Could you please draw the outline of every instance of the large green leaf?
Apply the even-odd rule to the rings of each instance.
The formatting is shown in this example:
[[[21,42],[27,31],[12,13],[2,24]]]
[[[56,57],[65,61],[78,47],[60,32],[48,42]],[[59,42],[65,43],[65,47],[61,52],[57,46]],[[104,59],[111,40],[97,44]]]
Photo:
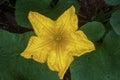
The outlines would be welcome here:
[[[82,30],[83,30],[89,39],[93,41],[97,41],[101,39],[103,36],[105,32],[105,29],[102,23],[94,21],[93,22],[89,22],[82,26],[81,29]]]
[[[115,11],[112,15],[110,20],[110,24],[111,24],[115,32],[119,35],[120,35],[120,10]]]
[[[0,30],[0,80],[59,80],[56,72],[50,71],[46,64],[42,64],[34,61],[33,60],[29,60],[25,59],[24,58],[20,56],[20,54],[25,48],[31,35],[33,35],[33,32],[28,32],[23,34],[19,34],[11,33],[6,31]]]
[[[48,17],[50,17],[50,18],[55,20],[56,19],[67,9],[72,5],[74,5],[76,7],[76,11],[78,12],[79,6],[79,4],[77,0],[59,0],[59,1],[55,7],[53,8],[50,7],[50,4],[52,0],[17,0],[16,5],[16,9],[15,13],[16,19],[18,24],[22,26],[27,28],[31,28],[30,24],[27,18],[29,11],[36,11]]]
[[[82,80],[120,80],[120,75],[119,77],[120,71],[120,36],[116,35],[115,32],[111,31],[105,36],[105,38],[103,42],[104,43],[96,47],[96,50],[90,53],[84,55],[80,57],[77,57],[71,65],[70,69],[71,71],[72,80],[79,80],[77,79]]]
[[[106,3],[112,5],[116,5],[120,4],[120,0],[105,0]]]

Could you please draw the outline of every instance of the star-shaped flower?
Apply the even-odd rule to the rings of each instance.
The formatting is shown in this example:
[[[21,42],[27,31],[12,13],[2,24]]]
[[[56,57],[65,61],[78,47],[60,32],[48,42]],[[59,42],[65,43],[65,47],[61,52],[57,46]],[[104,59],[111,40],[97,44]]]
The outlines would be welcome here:
[[[43,63],[47,62],[49,68],[53,71],[57,71],[60,78],[61,79],[62,79],[66,71],[70,65],[73,60],[73,56],[80,56],[86,53],[94,50],[95,48],[93,43],[87,39],[86,35],[80,30],[76,30],[78,29],[78,21],[76,13],[75,15],[75,10],[74,5],[67,10],[56,20],[51,20],[50,18],[46,17],[43,15],[36,12],[34,12],[30,11],[28,17],[32,25],[36,35],[31,36],[30,40],[29,41],[26,49],[20,54],[25,58],[29,59],[31,58],[38,62]]]

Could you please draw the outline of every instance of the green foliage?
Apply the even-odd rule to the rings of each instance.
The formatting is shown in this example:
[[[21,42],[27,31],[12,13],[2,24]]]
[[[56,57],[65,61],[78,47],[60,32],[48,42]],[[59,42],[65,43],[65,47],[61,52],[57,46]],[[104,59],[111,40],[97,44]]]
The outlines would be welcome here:
[[[23,34],[19,34],[11,33],[6,31],[0,30],[0,55],[3,55],[7,56],[5,55],[12,56],[19,55],[17,54],[24,50],[24,47],[25,49],[27,42],[28,44],[29,37],[34,33],[32,32],[25,33]]]
[[[11,33],[6,31],[0,30],[0,80],[58,80],[58,78],[57,73],[53,72],[49,70],[46,64],[41,64],[36,62],[32,60],[27,60],[20,56],[20,54],[25,48],[31,35],[33,34],[32,32],[28,32],[23,34],[19,34]]]
[[[79,80],[77,79],[86,80],[120,80],[119,74],[120,74],[119,70],[120,64],[120,44],[119,39],[120,41],[120,36],[117,35],[112,31],[108,33],[104,40],[104,43],[101,45],[96,47],[96,50],[92,52],[82,56],[75,59],[73,63],[71,65],[71,72],[72,80]]]
[[[94,18],[95,21],[104,22],[105,18],[106,20],[105,16],[106,16],[104,12],[104,11],[101,10],[98,14],[95,15],[95,20]]]
[[[116,5],[120,4],[120,0],[105,0],[106,3],[110,5]]]
[[[106,36],[103,42],[104,46],[106,49],[107,51],[108,49],[109,54],[114,54],[115,55],[119,54],[120,56],[120,35],[117,35],[115,32],[111,31],[106,35]]]
[[[119,35],[120,35],[120,10],[115,11],[112,15],[110,20],[110,24],[111,24],[115,32]]]
[[[89,39],[95,42],[96,41],[100,40],[103,36],[105,32],[105,29],[102,23],[94,21],[93,22],[89,22],[82,26],[81,29],[82,30],[83,30]]]
[[[31,28],[30,24],[27,18],[29,11],[35,11],[40,13],[46,16],[51,18],[52,19],[56,20],[64,11],[72,5],[74,5],[76,8],[77,13],[78,11],[79,5],[77,0],[59,0],[59,1],[56,6],[52,8],[53,7],[50,7],[51,0],[17,0],[16,5],[16,10],[15,14],[16,18],[18,24],[22,26],[27,28]]]

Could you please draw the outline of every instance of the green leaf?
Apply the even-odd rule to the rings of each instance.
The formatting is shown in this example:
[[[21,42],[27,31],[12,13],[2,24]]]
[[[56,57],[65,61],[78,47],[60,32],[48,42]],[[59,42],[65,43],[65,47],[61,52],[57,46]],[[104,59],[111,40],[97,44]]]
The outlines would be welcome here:
[[[93,22],[89,22],[82,26],[81,29],[82,31],[83,29],[83,31],[87,36],[90,40],[95,41],[96,41],[100,40],[103,36],[105,32],[105,29],[102,23],[94,21]]]
[[[28,32],[23,34],[19,34],[11,33],[6,31],[0,30],[0,80],[59,80],[57,73],[50,70],[49,69],[47,65],[46,64],[42,64],[29,59],[28,61],[28,59],[24,59],[24,58],[20,56],[20,54],[25,48],[31,35],[33,35],[33,32]]]
[[[105,14],[103,10],[99,10],[101,11],[99,13],[95,15],[95,20],[94,18],[95,21],[104,22],[105,18],[106,18]]]
[[[71,65],[71,68],[70,66],[72,80],[120,80],[120,75],[119,77],[120,72],[118,71],[120,71],[119,66],[120,68],[120,55],[111,55],[107,52],[103,46],[100,46],[96,48],[96,50],[90,53],[84,55],[80,57],[77,57]]]
[[[18,55],[18,53],[22,52],[25,48],[28,42],[29,38],[33,33],[34,32],[29,32],[22,34],[18,34],[12,33],[2,30],[0,30],[0,55],[4,56],[8,55],[6,56],[10,55],[8,56],[13,56]]]
[[[108,49],[109,54],[115,54],[113,55],[119,54],[120,56],[120,36],[115,33],[116,32],[110,31],[106,36],[103,42],[104,46],[106,49],[107,51]]]
[[[120,0],[105,0],[106,3],[110,5],[116,5],[120,4]]]
[[[111,58],[111,62],[112,64],[110,65],[114,66],[110,68],[112,68],[111,72],[115,75],[112,76],[116,76],[116,79],[111,79],[114,80],[119,80],[120,78],[119,74],[120,74],[119,70],[120,72],[120,35],[117,35],[114,31],[110,31],[106,36],[103,42],[104,49],[106,50]]]
[[[120,35],[120,10],[116,10],[118,11],[115,11],[112,15],[110,19],[110,23],[112,26],[115,32],[119,35]]]
[[[27,17],[30,10],[31,11],[35,11],[40,13],[46,16],[51,18],[51,19],[55,20],[66,10],[72,5],[74,5],[76,8],[77,13],[79,9],[79,4],[77,0],[59,0],[56,6],[52,8],[51,6],[50,8],[50,4],[52,0],[17,0],[16,4],[15,8],[16,6],[15,16],[18,24],[22,26],[27,28],[31,28],[31,26],[29,22]]]

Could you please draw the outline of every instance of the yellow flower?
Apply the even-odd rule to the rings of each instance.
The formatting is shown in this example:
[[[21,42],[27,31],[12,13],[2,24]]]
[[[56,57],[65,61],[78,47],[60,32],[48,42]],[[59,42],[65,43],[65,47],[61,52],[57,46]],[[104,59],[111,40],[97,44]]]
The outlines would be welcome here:
[[[90,41],[88,40],[86,36],[81,30],[77,30],[78,28],[78,21],[77,17],[75,13],[75,10],[74,5],[67,10],[56,20],[55,21],[50,19],[51,18],[46,17],[43,15],[36,12],[34,12],[30,11],[28,17],[32,25],[36,35],[33,35],[30,39],[26,49],[20,54],[25,58],[29,59],[31,58],[38,62],[43,63],[47,62],[49,68],[53,71],[57,71],[60,78],[61,79],[62,79],[66,71],[70,65],[73,60],[73,56],[80,56],[95,49],[94,44]]]

